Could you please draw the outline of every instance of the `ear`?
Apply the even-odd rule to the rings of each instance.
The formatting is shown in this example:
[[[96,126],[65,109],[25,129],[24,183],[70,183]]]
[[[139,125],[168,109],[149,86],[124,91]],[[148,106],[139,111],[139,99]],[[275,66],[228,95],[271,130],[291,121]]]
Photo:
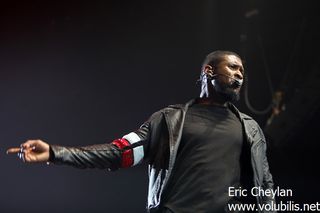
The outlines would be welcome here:
[[[210,77],[214,77],[213,76],[214,71],[212,66],[210,65],[205,65],[203,69],[203,72]]]

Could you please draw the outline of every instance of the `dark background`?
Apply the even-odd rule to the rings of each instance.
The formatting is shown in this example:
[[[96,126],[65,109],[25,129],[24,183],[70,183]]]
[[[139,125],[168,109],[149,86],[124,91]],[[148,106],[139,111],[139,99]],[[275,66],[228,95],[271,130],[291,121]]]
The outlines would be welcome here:
[[[153,112],[173,103],[183,103],[199,95],[199,88],[195,83],[199,75],[201,64],[206,54],[216,49],[225,49],[238,52],[244,58],[246,71],[246,86],[243,90],[241,100],[237,105],[240,110],[254,117],[265,131],[269,143],[268,156],[276,186],[293,189],[294,196],[277,200],[290,200],[296,203],[313,203],[318,202],[320,189],[318,169],[319,165],[319,79],[319,9],[314,1],[225,1],[221,0],[179,1],[141,1],[28,1],[1,3],[0,14],[0,115],[0,212],[95,212],[145,212],[147,192],[147,168],[145,164],[130,169],[111,172],[100,170],[80,170],[64,166],[50,166],[39,164],[27,165],[17,160],[16,156],[9,156],[4,153],[7,148],[18,145],[28,139],[42,139],[52,144],[71,145],[84,145],[109,142],[137,128]],[[282,91],[285,95],[283,101],[285,110],[275,117],[269,125],[265,125],[271,114],[270,105],[275,91]]]

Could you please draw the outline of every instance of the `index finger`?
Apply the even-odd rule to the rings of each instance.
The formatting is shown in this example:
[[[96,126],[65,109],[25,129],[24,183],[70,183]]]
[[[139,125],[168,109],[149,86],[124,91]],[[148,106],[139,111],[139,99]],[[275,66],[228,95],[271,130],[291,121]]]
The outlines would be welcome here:
[[[21,150],[21,148],[14,147],[16,148],[10,148],[5,152],[8,154],[15,154],[20,152]]]

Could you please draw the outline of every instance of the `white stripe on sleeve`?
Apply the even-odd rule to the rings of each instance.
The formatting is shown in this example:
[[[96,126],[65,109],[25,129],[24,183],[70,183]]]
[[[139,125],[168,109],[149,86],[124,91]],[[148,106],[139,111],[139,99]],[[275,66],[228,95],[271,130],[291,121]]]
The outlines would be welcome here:
[[[144,156],[144,152],[143,145],[139,146],[138,146],[134,148],[133,149],[133,155],[134,161],[132,166],[136,165],[137,164],[142,160]],[[122,137],[127,140],[131,145],[140,141],[142,140],[140,138],[136,133],[132,132],[128,134]]]

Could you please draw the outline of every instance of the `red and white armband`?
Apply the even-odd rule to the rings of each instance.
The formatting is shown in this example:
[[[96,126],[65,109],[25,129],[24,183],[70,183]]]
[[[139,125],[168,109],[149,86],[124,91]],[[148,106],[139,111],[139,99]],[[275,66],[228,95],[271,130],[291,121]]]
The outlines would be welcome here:
[[[132,148],[130,148],[130,147],[139,142],[142,140],[136,133],[132,132],[128,134],[119,139],[113,141],[112,144],[116,145],[119,149],[123,150],[122,155],[121,167],[124,168],[134,166],[141,162],[144,156],[144,150],[143,145],[140,145],[136,147]],[[130,149],[125,150],[127,148],[129,148]]]

